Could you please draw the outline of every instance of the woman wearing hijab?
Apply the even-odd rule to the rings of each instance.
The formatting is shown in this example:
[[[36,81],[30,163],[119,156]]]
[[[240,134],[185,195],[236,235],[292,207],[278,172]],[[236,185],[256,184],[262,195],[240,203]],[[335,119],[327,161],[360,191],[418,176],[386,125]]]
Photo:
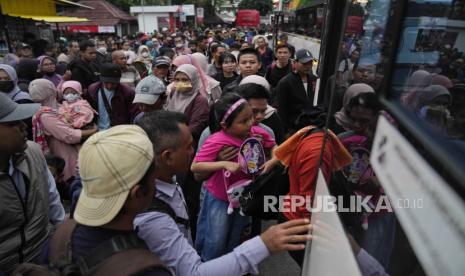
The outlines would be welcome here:
[[[363,93],[374,93],[374,89],[369,85],[362,83],[354,84],[350,85],[344,94],[343,101],[343,105],[342,109],[338,112],[336,112],[335,117],[336,123],[344,129],[344,131],[351,131],[354,127],[354,122],[351,120],[347,111],[347,107],[352,99],[357,96]]]
[[[191,55],[191,54],[186,55],[182,55],[175,58],[172,63],[176,68],[184,64],[190,64],[194,66],[197,70],[201,83],[201,94],[206,97],[210,106],[217,100],[221,97],[222,92],[221,90],[220,83],[211,77],[206,74],[203,68],[206,63],[206,57],[199,53]]]
[[[170,88],[171,90],[167,104],[167,110],[184,113],[189,120],[188,125],[195,142],[194,143],[195,147],[201,133],[206,127],[208,125],[209,117],[209,108],[207,99],[201,94],[202,85],[196,67],[190,64],[183,64],[177,68],[174,74],[174,80]]]
[[[450,113],[449,108],[452,102],[452,98],[450,93],[448,89],[444,86],[440,85],[431,85],[419,91],[418,95],[416,110],[417,115],[422,119],[429,123],[432,127],[440,133],[447,135],[451,128],[453,124],[453,118]]]
[[[148,47],[144,45],[140,45],[137,52],[137,56],[134,62],[141,63],[143,63],[145,66],[147,74],[141,74],[141,76],[145,76],[151,74],[152,61],[153,59],[150,54],[150,51]],[[136,67],[139,71],[139,69],[136,65]],[[141,73],[140,70],[139,73]]]
[[[75,173],[77,162],[78,153],[82,139],[86,138],[98,131],[95,125],[92,129],[82,130],[76,129],[59,119],[58,115],[57,91],[54,85],[51,81],[44,79],[36,79],[30,83],[29,89],[32,100],[37,103],[41,103],[41,107],[33,117],[33,133],[34,141],[40,145],[44,153],[58,156],[64,159],[66,163],[65,168],[63,172],[65,181],[69,180]]]
[[[416,102],[418,90],[420,90],[430,85],[432,80],[432,75],[428,72],[424,70],[418,70],[413,72],[411,76],[408,78],[404,87],[404,93],[401,97],[401,103],[410,110],[414,110],[417,104]]]
[[[350,165],[344,167],[342,171],[342,176],[336,181],[341,181],[345,187],[350,187],[352,193],[367,201],[370,206],[377,206],[380,200],[385,200],[385,195],[381,187],[377,184],[376,177],[370,163],[370,155],[378,116],[381,111],[381,107],[372,87],[366,84],[358,83],[350,86],[346,91],[343,100],[343,108],[335,114],[336,122],[347,131],[338,135],[338,137],[352,156],[352,161]],[[363,248],[375,258],[388,270],[390,257],[393,247],[395,227],[395,218],[394,214],[383,209],[378,212],[368,213],[362,213],[354,219],[350,221],[352,227],[357,241],[360,245]]]
[[[42,77],[52,82],[55,86],[56,88],[62,82],[63,78],[62,76],[56,73],[56,64],[55,60],[51,57],[43,55],[37,58],[39,62],[37,71],[44,76]]]
[[[15,70],[12,66],[4,64],[0,64],[0,92],[7,94],[12,100],[19,104],[26,103],[32,103],[32,100],[29,94],[21,90],[18,85],[18,79],[17,74]]]

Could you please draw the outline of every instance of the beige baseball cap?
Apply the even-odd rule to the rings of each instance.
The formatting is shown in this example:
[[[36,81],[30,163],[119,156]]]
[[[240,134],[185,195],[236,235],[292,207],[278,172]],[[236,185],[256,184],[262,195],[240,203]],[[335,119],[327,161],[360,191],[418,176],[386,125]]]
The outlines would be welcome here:
[[[115,218],[125,203],[131,188],[135,186],[141,180],[152,163],[154,157],[153,146],[143,129],[135,125],[119,125],[93,135],[84,143],[79,153],[80,174],[83,186],[75,211],[74,217],[77,222],[84,225],[93,226],[100,226],[106,224]]]

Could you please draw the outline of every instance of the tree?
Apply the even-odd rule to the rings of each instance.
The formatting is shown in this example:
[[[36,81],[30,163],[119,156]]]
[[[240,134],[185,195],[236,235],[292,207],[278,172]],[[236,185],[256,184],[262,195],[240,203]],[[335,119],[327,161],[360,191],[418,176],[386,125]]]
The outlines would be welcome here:
[[[254,9],[259,11],[261,16],[264,16],[273,11],[273,5],[271,0],[243,0],[239,3],[238,8],[241,9]]]

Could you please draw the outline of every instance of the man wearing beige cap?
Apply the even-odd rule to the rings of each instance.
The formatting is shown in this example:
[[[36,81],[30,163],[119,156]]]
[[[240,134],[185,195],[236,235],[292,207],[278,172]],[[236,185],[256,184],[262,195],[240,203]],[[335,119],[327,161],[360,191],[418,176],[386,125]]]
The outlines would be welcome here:
[[[289,250],[298,250],[304,248],[304,243],[311,238],[306,234],[310,228],[309,221],[305,219],[289,221],[285,223],[272,226],[259,236],[254,237],[237,247],[230,253],[216,259],[204,262],[192,245],[188,220],[188,215],[183,194],[173,175],[184,173],[189,169],[193,152],[191,135],[187,125],[187,119],[184,114],[167,111],[155,111],[142,118],[138,123],[147,133],[154,145],[156,165],[156,192],[154,202],[161,200],[168,206],[171,211],[164,208],[138,215],[134,222],[138,230],[138,236],[144,240],[150,250],[158,256],[169,267],[175,270],[177,276],[198,276],[211,275],[234,276],[252,273],[258,274],[258,264],[270,255]]]
[[[141,271],[139,258],[157,258],[152,254],[147,254],[145,243],[138,239],[136,233],[133,229],[133,221],[136,215],[144,211],[149,205],[154,195],[155,168],[153,161],[154,157],[153,146],[146,134],[140,127],[133,125],[120,125],[93,135],[85,143],[81,149],[79,156],[80,171],[83,187],[74,214],[74,218],[77,223],[71,235],[71,254],[73,260],[79,260],[80,267],[86,267],[90,270],[95,269],[97,275],[113,275],[112,271],[115,267],[108,270],[103,269],[109,258],[99,262],[95,260],[101,258],[101,248],[107,246],[111,251],[115,244],[122,246],[128,243],[137,241],[131,250],[138,249],[143,250],[146,254],[141,257],[140,252],[132,257],[128,258],[130,262],[120,268],[125,272],[120,275],[132,275]],[[53,248],[66,246],[67,242],[62,237],[70,236],[66,227],[60,227],[52,239],[49,247],[48,262],[54,262],[60,259],[54,254]],[[152,266],[145,266],[143,271],[150,270],[139,275],[172,275],[161,263],[156,259]],[[111,257],[123,252],[102,251]],[[73,222],[67,221],[65,225]]]

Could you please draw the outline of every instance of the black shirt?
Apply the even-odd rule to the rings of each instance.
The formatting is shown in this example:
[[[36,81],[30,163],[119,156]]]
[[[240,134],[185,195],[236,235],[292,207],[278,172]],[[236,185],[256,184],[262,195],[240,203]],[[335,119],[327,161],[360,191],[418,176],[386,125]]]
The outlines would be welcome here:
[[[100,77],[99,69],[97,64],[93,62],[87,62],[80,59],[75,59],[69,64],[69,68],[72,74],[72,79],[81,83],[83,89],[86,89],[93,83],[100,81]]]
[[[287,65],[283,68],[279,68],[276,63],[272,63],[271,65],[267,67],[266,74],[266,78],[272,87],[276,87],[279,81],[292,71],[292,65],[290,61],[289,61]]]
[[[223,91],[224,87],[232,82],[237,78],[238,74],[235,72],[233,72],[233,76],[231,77],[226,78],[223,73],[224,72],[218,72],[213,78],[219,82],[220,82],[220,86]]]

